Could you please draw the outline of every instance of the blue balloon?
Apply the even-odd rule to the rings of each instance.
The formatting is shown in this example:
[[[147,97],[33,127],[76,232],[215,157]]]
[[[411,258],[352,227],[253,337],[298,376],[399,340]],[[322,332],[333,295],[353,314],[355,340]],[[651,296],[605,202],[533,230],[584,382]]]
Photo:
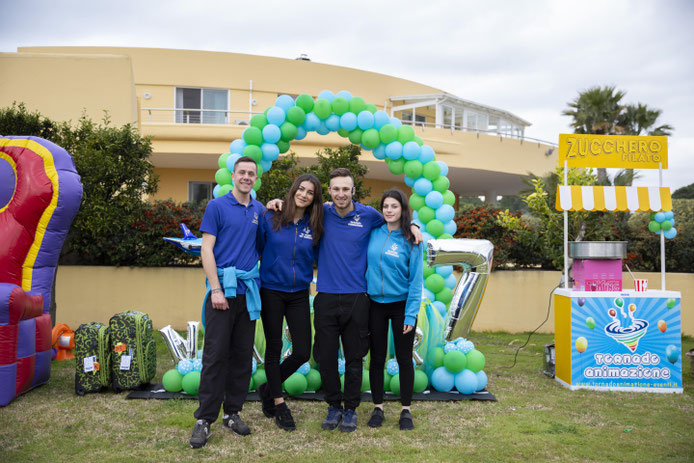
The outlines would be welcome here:
[[[457,345],[455,342],[448,342],[444,345],[443,349],[446,354],[452,351],[457,350],[458,350]]]
[[[303,375],[307,375],[308,374],[310,370],[310,366],[309,362],[305,362],[298,370],[297,368],[297,372]]]
[[[413,188],[418,195],[426,197],[433,189],[432,182],[427,179],[422,177],[418,179],[415,183]],[[426,199],[425,197],[425,203]]]
[[[435,272],[441,276],[445,279],[446,278],[453,273],[453,267],[454,266],[451,265],[447,266],[443,266],[435,267]]]
[[[455,382],[455,376],[447,370],[442,365],[434,370],[431,376],[431,383],[434,388],[438,391],[443,392],[448,392],[452,390],[454,386]]]
[[[272,124],[269,124],[262,128],[262,135],[264,140],[269,143],[273,144],[280,140],[281,134],[280,128],[276,125]]]
[[[193,362],[189,359],[184,359],[178,362],[177,367],[176,367],[179,373],[184,376],[192,371],[193,371]]]
[[[254,199],[255,201],[256,197],[256,191],[252,189],[251,188],[250,194],[253,200]]]
[[[256,372],[257,368],[257,362],[255,358],[252,358],[251,374],[254,374]]]
[[[676,237],[677,235],[677,231],[674,227],[664,232],[664,237],[668,239],[672,239]]]
[[[245,141],[241,138],[240,138],[231,142],[230,147],[230,152],[232,153],[236,153],[240,154],[244,151],[243,150],[247,145]]]
[[[275,106],[270,108],[266,116],[268,123],[278,126],[285,122],[286,114],[284,110],[279,107]]]
[[[396,359],[392,358],[386,362],[386,369],[389,375],[394,376],[398,374],[399,374],[399,366]]]
[[[193,367],[193,371],[200,372],[201,372],[202,368],[202,359],[200,358],[194,358],[196,359],[192,359]]]
[[[353,113],[347,112],[340,117],[340,127],[345,130],[350,131],[354,130],[357,126],[357,116]]]
[[[382,160],[386,158],[386,145],[385,145],[381,143],[380,145],[373,149],[373,154],[376,159]]]
[[[424,164],[433,160],[434,160],[435,156],[434,150],[428,145],[422,145],[421,148],[421,152],[419,160]]]
[[[340,97],[344,98],[348,101],[352,98],[352,94],[349,91],[345,90],[341,90],[334,96],[336,97]]]
[[[276,144],[272,143],[263,143],[261,146],[262,156],[262,160],[270,161],[271,162],[275,160],[279,157],[280,152],[279,148]]]
[[[222,186],[218,184],[214,186],[213,193],[213,197],[216,198],[219,196],[219,190],[221,187]]]
[[[443,203],[443,196],[440,192],[436,191],[429,191],[425,196],[425,202],[427,206],[435,210],[441,207]]]
[[[396,129],[403,125],[399,118],[394,117],[390,117],[390,124],[392,124]]]
[[[414,160],[420,157],[421,152],[421,148],[415,141],[411,141],[406,143],[403,147],[403,157],[407,160]]]
[[[431,301],[435,301],[435,293],[434,293],[425,287],[423,287],[422,292],[422,296],[425,297]],[[427,232],[423,232],[422,234],[426,233]]]
[[[357,116],[357,121],[359,129],[366,130],[372,128],[374,124],[374,117],[371,112],[367,110],[362,110]]]
[[[673,344],[671,344],[666,347],[666,357],[670,363],[674,364],[678,361],[680,353],[680,351],[679,347]]]
[[[412,223],[418,226],[420,229],[421,230],[425,228],[425,224],[422,223],[419,219],[415,218],[413,218]],[[416,214],[416,211],[415,212]]]
[[[329,90],[325,90],[321,91],[318,96],[318,98],[322,98],[327,100],[330,102],[334,101],[335,96],[333,92]]]
[[[656,213],[654,218],[656,222],[661,223],[665,220],[665,215],[663,212],[660,212]]]
[[[339,358],[338,361],[338,372],[341,376],[342,375],[345,373],[345,360],[341,358]]]
[[[272,161],[264,159],[261,159],[260,163],[259,163],[263,170],[263,172],[267,172],[271,169],[272,163]]]
[[[439,301],[436,301],[432,303],[432,304],[443,317],[445,317],[447,310],[446,306],[443,302]]]
[[[404,176],[404,181],[407,186],[412,187],[413,187],[417,179],[414,179],[410,177],[406,176]]]
[[[674,216],[674,215],[673,211],[664,211],[663,213],[665,218],[664,219],[664,220],[668,220],[672,221]]]
[[[482,370],[480,370],[480,371],[476,373],[477,381],[477,386],[476,391],[479,391],[484,390],[488,382],[488,379],[486,373]]]
[[[402,155],[403,145],[398,141],[394,141],[387,144],[386,147],[386,156],[391,159],[396,160],[403,156]]]
[[[386,112],[382,110],[378,110],[373,116],[374,116],[374,127],[378,130],[385,125],[390,123],[390,118]]]
[[[426,248],[426,244],[431,240],[435,238],[432,235],[425,231],[422,231],[423,247]],[[421,230],[425,227],[420,227],[420,231]],[[431,299],[432,301],[435,299]]]
[[[457,230],[457,224],[452,219],[451,221],[444,223],[444,233],[447,233],[451,235],[451,236],[455,235],[455,234]]]
[[[448,165],[445,162],[441,161],[437,161],[437,162],[440,166],[441,170],[440,171],[440,175],[443,176],[447,176],[449,171]]]
[[[459,373],[455,375],[455,386],[458,391],[462,394],[467,394],[465,395],[473,394],[477,389],[477,377],[475,373],[467,369],[465,369]]]
[[[285,95],[281,95],[276,99],[275,106],[278,107],[282,108],[285,112],[286,113],[291,107],[295,106],[295,102],[293,98],[291,96],[284,94]]]
[[[227,157],[226,164],[227,169],[231,172],[235,171],[234,170],[234,166],[237,160],[242,157],[242,155],[237,153],[233,153]]]
[[[304,139],[307,135],[307,131],[302,125],[297,127],[297,135],[295,139],[298,140],[300,140]]]
[[[325,121],[325,125],[330,131],[335,132],[339,130],[340,128],[340,116],[339,116],[335,114],[331,114]]]
[[[455,288],[457,284],[457,280],[454,274],[452,274],[447,277],[446,277],[444,281],[445,287],[449,288],[451,290]]]
[[[445,224],[453,219],[455,215],[455,211],[453,207],[447,204],[443,204],[435,211],[435,215],[438,220]]]
[[[303,125],[304,125],[307,132],[316,131],[320,125],[321,121],[319,117],[312,112],[306,113],[306,118]]]
[[[317,133],[321,135],[327,135],[329,132],[330,134],[330,129],[326,126],[325,121],[320,121],[318,128],[316,130]]]

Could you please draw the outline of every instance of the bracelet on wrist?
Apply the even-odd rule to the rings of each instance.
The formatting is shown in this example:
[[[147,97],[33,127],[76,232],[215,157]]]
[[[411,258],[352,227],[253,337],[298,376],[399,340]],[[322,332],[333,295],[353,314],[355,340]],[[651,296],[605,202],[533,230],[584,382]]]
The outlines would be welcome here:
[[[219,292],[223,292],[222,288],[214,288],[216,289],[212,289],[211,292],[212,293]]]

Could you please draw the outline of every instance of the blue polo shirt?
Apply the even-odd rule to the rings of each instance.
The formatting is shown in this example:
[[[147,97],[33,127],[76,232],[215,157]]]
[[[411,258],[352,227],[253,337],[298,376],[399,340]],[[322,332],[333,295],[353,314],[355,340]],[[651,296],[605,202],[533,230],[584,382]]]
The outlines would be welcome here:
[[[365,293],[367,289],[366,280],[367,252],[371,230],[385,223],[381,214],[374,208],[354,202],[354,209],[344,217],[340,217],[333,205],[324,205],[324,228],[319,247],[317,287],[317,291],[335,294]]]
[[[210,201],[207,205],[199,231],[213,235],[217,238],[213,250],[217,268],[233,267],[245,271],[249,271],[258,264],[257,238],[259,233],[259,222],[265,208],[259,201],[251,199],[249,205],[245,206],[237,201],[232,192]],[[239,279],[237,289],[237,294],[246,294],[246,285]],[[255,280],[260,287],[260,278]]]
[[[303,216],[296,224],[292,222],[275,231],[273,225],[274,212],[268,210],[261,218],[260,224],[261,230],[258,242],[261,255],[260,279],[264,288],[285,292],[295,292],[308,289],[313,278],[314,247],[313,242],[313,232],[310,226],[308,215]]]

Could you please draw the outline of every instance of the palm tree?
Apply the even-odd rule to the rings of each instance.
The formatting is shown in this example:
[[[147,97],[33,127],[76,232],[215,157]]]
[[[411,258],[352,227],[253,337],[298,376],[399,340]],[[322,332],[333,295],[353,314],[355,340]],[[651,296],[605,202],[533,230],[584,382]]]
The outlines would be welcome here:
[[[604,87],[593,87],[579,93],[578,97],[568,104],[568,109],[564,110],[561,114],[574,118],[570,125],[576,134],[591,134],[610,135],[622,133],[623,129],[620,125],[622,115],[625,107],[620,103],[626,93],[611,86]],[[604,185],[608,183],[606,168],[597,168],[598,183]]]

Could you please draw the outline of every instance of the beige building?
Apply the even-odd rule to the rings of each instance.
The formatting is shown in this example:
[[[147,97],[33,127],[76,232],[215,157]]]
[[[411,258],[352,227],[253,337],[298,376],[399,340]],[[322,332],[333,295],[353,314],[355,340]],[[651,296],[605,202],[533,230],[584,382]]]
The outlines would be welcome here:
[[[229,150],[229,143],[239,137],[252,116],[273,105],[278,95],[308,93],[315,97],[325,88],[335,92],[345,89],[415,127],[416,134],[435,150],[438,159],[448,163],[452,191],[463,196],[483,195],[493,202],[498,195],[514,194],[525,186],[521,179],[529,173],[541,175],[556,167],[554,144],[525,137],[525,129],[530,123],[508,111],[469,101],[429,86],[381,74],[298,59],[294,60],[230,53],[181,50],[104,47],[19,47],[16,53],[0,53],[0,106],[22,101],[31,109],[57,120],[78,119],[83,112],[95,119],[100,119],[106,110],[114,124],[133,123],[142,134],[153,138],[153,162],[160,177],[160,188],[156,199],[172,198],[177,201],[198,200],[211,195],[218,157]],[[349,142],[334,133],[322,136],[312,131],[304,140],[292,142],[291,148],[303,163],[311,163],[318,149],[343,145]],[[392,175],[384,163],[365,150],[361,161],[370,169],[366,183],[376,196],[392,185],[404,186],[401,179]]]

